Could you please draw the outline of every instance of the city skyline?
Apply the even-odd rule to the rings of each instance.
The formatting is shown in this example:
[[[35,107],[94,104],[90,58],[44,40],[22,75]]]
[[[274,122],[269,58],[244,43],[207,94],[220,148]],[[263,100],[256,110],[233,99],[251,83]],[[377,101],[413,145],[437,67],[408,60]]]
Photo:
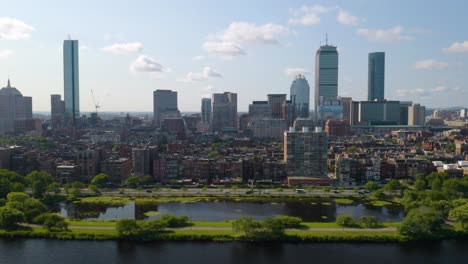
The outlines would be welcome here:
[[[113,2],[112,11],[125,13],[121,22],[109,15],[108,22],[102,22],[101,15],[109,14],[107,2],[96,3],[88,14],[86,23],[75,22],[80,10],[89,9],[91,2],[65,4],[50,0],[56,12],[45,9],[42,4],[30,2],[28,10],[16,2],[4,6],[4,17],[0,17],[0,74],[0,83],[5,83],[9,73],[23,93],[34,97],[33,110],[38,111],[50,111],[50,94],[63,94],[62,58],[59,46],[69,33],[80,42],[80,107],[83,112],[94,111],[90,90],[93,89],[102,107],[101,111],[142,111],[151,112],[152,104],[150,93],[158,89],[170,89],[178,92],[180,111],[200,111],[200,98],[208,94],[228,91],[238,94],[238,111],[246,111],[249,103],[263,98],[268,93],[287,93],[296,73],[304,74],[311,85],[315,83],[314,53],[329,32],[329,44],[337,46],[340,55],[338,83],[340,96],[349,96],[358,101],[367,99],[367,53],[382,51],[386,53],[386,98],[390,100],[411,100],[429,107],[466,106],[466,61],[468,50],[466,37],[435,22],[430,17],[440,12],[447,13],[446,22],[456,24],[462,17],[467,4],[461,1],[435,3],[426,9],[423,17],[419,8],[423,1],[413,1],[402,11],[395,2],[374,3],[370,1],[357,1],[350,3],[339,1],[304,1],[289,3],[261,1],[251,5],[246,1],[225,4],[223,16],[216,13],[217,8],[214,1],[205,1],[203,5],[183,3],[191,12],[185,16],[179,16],[181,2],[165,3],[144,1],[127,9],[123,2]],[[375,15],[376,8],[385,8],[388,12]],[[187,24],[197,30],[186,30]],[[310,102],[316,99],[311,95]]]

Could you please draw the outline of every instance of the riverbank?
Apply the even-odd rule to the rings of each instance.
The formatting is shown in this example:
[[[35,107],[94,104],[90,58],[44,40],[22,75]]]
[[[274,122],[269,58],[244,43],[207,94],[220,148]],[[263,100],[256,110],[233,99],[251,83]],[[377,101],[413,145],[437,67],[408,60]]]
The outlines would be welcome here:
[[[122,206],[131,202],[138,204],[171,203],[186,203],[209,202],[229,201],[236,202],[269,203],[276,203],[294,201],[308,201],[312,203],[317,203],[326,205],[332,202],[339,204],[347,205],[361,203],[376,207],[380,207],[390,205],[394,205],[399,206],[400,204],[395,201],[374,199],[369,197],[357,197],[347,196],[349,197],[337,196],[326,197],[318,196],[242,196],[226,195],[221,197],[219,196],[209,196],[177,195],[173,195],[171,196],[155,196],[151,197],[131,196],[120,197],[112,196],[96,196],[82,197],[73,202],[75,203],[86,204],[95,204],[111,206]]]
[[[69,221],[69,230],[60,232],[50,232],[39,226],[31,225],[23,226],[23,230],[0,230],[0,237],[5,238],[37,238],[67,240],[128,240],[144,242],[157,241],[203,241],[210,242],[233,241],[257,241],[300,242],[310,243],[319,242],[341,242],[364,243],[403,243],[411,241],[411,239],[398,233],[395,226],[399,223],[384,223],[381,228],[347,228],[341,227],[333,223],[303,223],[301,229],[289,229],[280,237],[249,237],[233,232],[230,221],[220,222],[195,222],[189,227],[167,229],[152,237],[141,238],[137,237],[122,239],[118,234],[115,228],[115,222],[106,221],[101,222]],[[428,240],[467,239],[468,237],[467,233],[459,232],[447,229],[436,237],[428,238]]]

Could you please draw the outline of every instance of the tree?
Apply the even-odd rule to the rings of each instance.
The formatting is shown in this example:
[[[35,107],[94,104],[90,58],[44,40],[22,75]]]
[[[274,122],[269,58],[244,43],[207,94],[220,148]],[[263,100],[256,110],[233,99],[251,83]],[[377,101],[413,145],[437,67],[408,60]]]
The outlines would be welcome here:
[[[349,215],[341,215],[336,218],[336,223],[341,226],[346,227],[351,227],[356,226],[356,223],[354,219]]]
[[[422,207],[410,210],[398,228],[400,233],[409,237],[417,239],[430,238],[440,230],[444,221],[442,214],[434,209],[426,207]]]
[[[247,236],[252,236],[256,234],[262,226],[261,222],[257,221],[250,217],[242,217],[233,221],[232,226],[232,227],[235,232],[241,232],[245,234]]]
[[[143,185],[149,185],[153,184],[153,178],[151,176],[147,175],[143,176],[139,178],[139,183]]]
[[[160,233],[167,227],[167,223],[158,219],[155,220],[150,220],[144,221],[140,224],[140,228],[141,228],[144,234],[148,234],[148,233],[152,235]]]
[[[141,231],[139,225],[138,225],[136,220],[132,219],[122,219],[116,222],[116,229],[120,237],[130,237],[137,236],[140,232]]]
[[[24,180],[22,176],[15,172],[4,169],[0,169],[0,198],[5,198],[9,192],[22,192],[24,189]]]
[[[377,183],[373,181],[370,181],[366,183],[364,187],[366,189],[370,191],[373,191],[378,189],[378,185]]]
[[[445,180],[442,185],[442,191],[447,195],[451,197],[455,197],[460,195],[459,194],[464,192],[462,183],[459,179],[453,178],[451,179]]]
[[[273,236],[279,236],[284,235],[284,231],[288,228],[299,228],[302,221],[303,220],[297,217],[285,216],[278,216],[276,217],[266,219],[263,223],[264,228],[270,232]]]
[[[348,146],[347,152],[349,153],[353,153],[357,151],[357,147],[355,146],[350,146],[349,148]]]
[[[0,207],[0,226],[3,228],[8,229],[12,229],[16,227],[18,223],[23,222],[25,218],[25,216],[23,213],[16,209],[7,207],[3,206],[5,207]]]
[[[93,191],[96,195],[98,195],[102,192],[100,192],[98,187],[96,185],[92,185],[92,184],[88,186],[88,189]]]
[[[441,191],[442,189],[443,180],[440,178],[434,178],[431,183],[431,189],[434,191]]]
[[[43,213],[38,216],[34,218],[34,223],[40,224],[44,226],[43,227],[49,231],[58,231],[67,230],[68,228],[68,224],[63,217],[57,214],[53,213]]]
[[[109,181],[109,175],[108,175],[104,173],[100,173],[93,177],[92,181],[91,179],[91,184],[92,184],[100,188],[103,188]]]
[[[464,225],[468,223],[468,203],[463,204],[465,205],[458,206],[453,209],[449,212],[449,217],[455,219],[455,221],[461,224],[461,228],[463,229],[468,228],[468,226]]]
[[[131,188],[136,188],[138,184],[138,177],[134,176],[131,176],[127,178],[127,185]]]
[[[161,215],[160,220],[165,223],[167,227],[173,228],[184,227],[189,226],[190,224],[188,216],[180,216],[178,217],[170,214],[166,214],[162,216]]]
[[[42,198],[47,189],[47,186],[53,182],[54,181],[52,177],[49,173],[40,171],[32,171],[32,172],[28,174],[25,178],[26,182],[27,182],[28,186],[32,188],[32,193],[34,198]]]
[[[25,217],[25,221],[30,222],[37,216],[46,211],[46,207],[38,199],[30,198],[27,194],[18,192],[12,192],[7,195],[7,199],[6,206],[10,208],[16,209],[24,213]]]
[[[377,218],[378,217],[372,216],[363,216],[359,218],[359,224],[364,227],[369,228],[376,228],[380,226],[380,224]]]
[[[425,181],[421,179],[417,179],[414,184],[415,189],[419,191],[424,191],[426,188],[426,183]]]
[[[59,194],[61,192],[60,187],[60,185],[56,182],[52,182],[54,183],[49,184],[46,189],[47,191],[48,192],[53,191],[55,195]]]

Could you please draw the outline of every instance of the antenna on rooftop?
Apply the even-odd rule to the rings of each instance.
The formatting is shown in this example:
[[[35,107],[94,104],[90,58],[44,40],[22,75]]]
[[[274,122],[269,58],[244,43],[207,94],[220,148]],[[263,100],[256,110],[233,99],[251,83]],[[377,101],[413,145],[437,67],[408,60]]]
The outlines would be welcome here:
[[[328,46],[328,33],[326,33],[326,46]]]

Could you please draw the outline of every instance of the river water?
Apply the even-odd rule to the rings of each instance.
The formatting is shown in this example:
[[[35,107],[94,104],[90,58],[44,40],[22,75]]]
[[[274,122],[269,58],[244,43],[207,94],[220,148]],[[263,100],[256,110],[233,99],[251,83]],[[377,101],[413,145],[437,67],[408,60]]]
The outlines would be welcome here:
[[[206,264],[215,263],[219,264],[238,263],[244,264],[253,263],[257,264],[294,263],[325,263],[329,264],[358,263],[373,263],[426,264],[439,263],[448,264],[457,263],[464,264],[468,263],[468,242],[447,241],[438,243],[410,245],[388,244],[370,244],[328,243],[309,244],[275,243],[252,243],[230,242],[223,243],[181,242],[138,243],[109,241],[69,241],[34,239],[18,239],[12,240],[0,239],[0,263],[8,264],[13,263],[53,264],[57,263],[64,264],[84,263],[88,264],[133,263],[153,263],[190,264],[199,263]]]
[[[219,201],[219,202],[173,203],[164,203],[158,204],[151,208],[140,209],[133,201],[125,206],[117,207],[91,208],[78,208],[73,205],[61,206],[61,213],[64,217],[103,220],[116,220],[124,218],[129,218],[146,219],[142,211],[147,210],[158,211],[157,215],[148,217],[152,219],[164,214],[183,215],[187,216],[193,221],[220,221],[236,219],[243,216],[248,216],[258,219],[263,219],[280,215],[297,216],[308,222],[324,222],[335,221],[337,216],[346,214],[358,218],[365,215],[375,216],[381,221],[400,221],[404,216],[404,212],[403,208],[396,206],[389,206],[377,207],[359,203],[358,204],[346,205],[338,204],[332,201],[314,203],[310,202],[257,203],[245,202]]]

